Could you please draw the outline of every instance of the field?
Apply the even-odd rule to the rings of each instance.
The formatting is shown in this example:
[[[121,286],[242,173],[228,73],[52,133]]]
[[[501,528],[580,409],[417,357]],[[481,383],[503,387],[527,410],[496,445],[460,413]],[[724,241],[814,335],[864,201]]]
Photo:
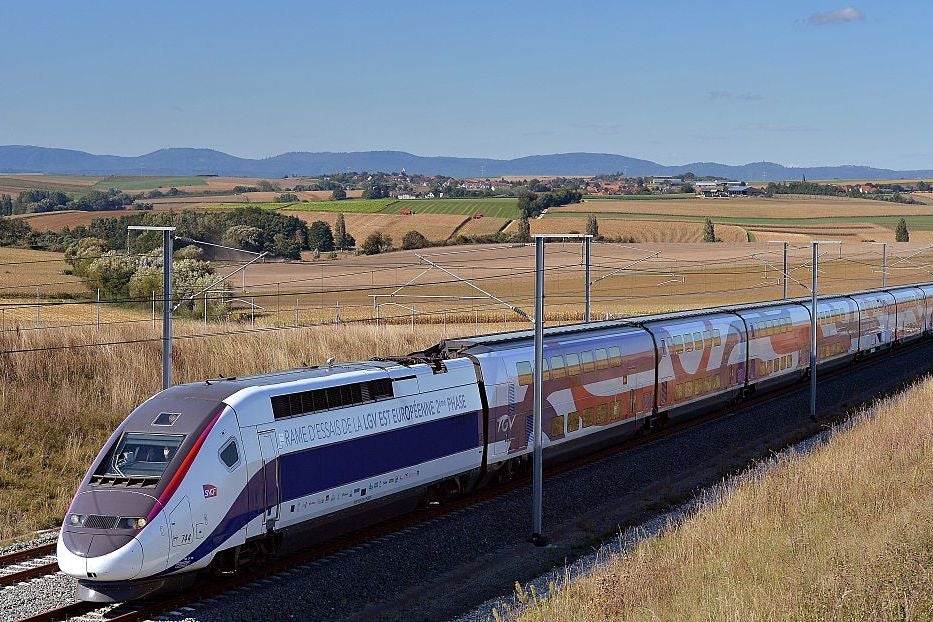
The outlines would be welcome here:
[[[680,243],[703,242],[704,223],[700,221],[691,222],[677,221],[655,221],[644,219],[631,219],[605,218],[598,220],[600,234],[607,237],[632,236],[636,242]],[[531,234],[544,233],[552,233],[585,232],[587,219],[581,216],[577,217],[544,218],[531,220]],[[716,236],[726,242],[739,243],[748,241],[746,230],[741,227],[730,225],[718,225],[715,229]],[[517,230],[517,222],[513,222],[506,230],[511,232]]]
[[[377,213],[382,212],[389,206],[399,203],[393,199],[354,199],[352,200],[330,201],[317,201],[306,204],[288,204],[288,210],[293,211],[326,212],[363,213]],[[393,210],[393,213],[398,214],[398,210]]]
[[[97,190],[107,190],[112,188],[129,192],[159,188],[163,189],[187,187],[208,186],[203,177],[195,176],[176,176],[154,177],[124,176],[109,176],[103,178],[91,187]]]
[[[86,288],[78,277],[63,274],[70,266],[63,261],[64,254],[24,249],[2,248],[0,252],[0,299],[24,298],[30,301],[35,300],[37,284],[39,288],[41,297],[56,296],[68,296],[88,292]]]
[[[80,193],[85,191],[99,181],[99,177],[60,176],[44,175],[22,175],[0,174],[0,194],[9,194],[14,197],[24,190],[38,188]]]
[[[346,212],[344,216],[347,230],[356,240],[358,246],[362,244],[366,237],[375,232],[381,232],[391,236],[395,245],[400,247],[404,234],[415,229],[431,241],[444,241],[467,219],[462,216],[426,214],[407,215],[376,213],[358,213]],[[282,210],[283,214],[295,216],[309,223],[317,220],[326,221],[333,229],[339,212],[294,211],[292,207]]]
[[[558,590],[550,599],[533,601],[518,621],[705,620],[930,620],[933,615],[933,410],[933,379],[928,379],[900,396],[875,404],[869,417],[834,435],[830,442],[808,454],[786,459],[768,473],[747,475],[699,513],[659,537],[644,541],[627,555],[615,557],[605,566]]]
[[[486,217],[493,217],[510,219],[519,218],[521,214],[517,208],[517,199],[511,198],[483,198],[479,199],[422,199],[401,201],[386,208],[382,211],[408,209],[417,214],[448,214],[467,215],[482,214]]]

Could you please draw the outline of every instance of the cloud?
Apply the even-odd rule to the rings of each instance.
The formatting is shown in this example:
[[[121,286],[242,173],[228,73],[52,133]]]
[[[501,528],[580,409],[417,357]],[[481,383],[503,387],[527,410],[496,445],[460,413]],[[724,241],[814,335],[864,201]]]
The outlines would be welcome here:
[[[764,98],[759,94],[750,92],[742,92],[738,93],[724,90],[718,90],[716,91],[710,91],[708,94],[710,100],[715,101],[759,101]]]
[[[811,133],[821,131],[817,128],[808,126],[781,124],[779,123],[768,123],[760,122],[737,126],[735,130],[744,131],[768,132],[783,133]]]
[[[821,26],[850,23],[864,20],[865,16],[859,9],[852,7],[846,7],[840,9],[812,14],[807,21],[811,26]]]

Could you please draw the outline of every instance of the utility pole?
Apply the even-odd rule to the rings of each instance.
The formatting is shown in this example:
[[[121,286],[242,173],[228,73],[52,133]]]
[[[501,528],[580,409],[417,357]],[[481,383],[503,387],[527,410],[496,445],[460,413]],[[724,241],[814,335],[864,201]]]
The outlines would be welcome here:
[[[810,353],[810,413],[811,419],[816,420],[817,365],[818,361],[818,270],[819,241],[812,241],[812,267],[811,290],[811,318]],[[839,244],[841,249],[841,242],[835,241],[824,241],[824,243]]]
[[[542,432],[543,402],[543,343],[544,319],[544,237],[535,236],[535,305],[534,328],[534,394],[533,398],[534,424],[533,428],[534,440],[533,473],[533,502],[531,542],[537,546],[543,546],[546,542],[542,532],[543,458]]]
[[[787,271],[788,267],[787,263],[788,255],[788,242],[784,240],[783,245],[783,268],[782,272],[783,294],[783,300],[787,300],[787,294],[788,276]]]
[[[589,323],[591,319],[591,248],[592,236],[587,235],[584,239],[585,273],[585,322]]]
[[[161,231],[163,236],[163,305],[162,342],[162,382],[163,390],[170,388],[172,384],[172,284],[172,262],[175,227],[140,226],[130,225],[127,230],[154,231]]]

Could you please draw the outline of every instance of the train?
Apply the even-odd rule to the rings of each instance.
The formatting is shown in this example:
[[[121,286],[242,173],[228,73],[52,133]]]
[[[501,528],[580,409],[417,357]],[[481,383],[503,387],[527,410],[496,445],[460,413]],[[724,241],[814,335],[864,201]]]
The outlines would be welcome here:
[[[240,378],[224,378],[174,386],[140,403],[111,435],[82,480],[63,521],[56,549],[60,570],[77,579],[79,599],[96,602],[125,601],[188,585],[205,572],[233,572],[267,555],[283,552],[471,491],[493,480],[506,480],[529,465],[533,448],[533,330],[443,340],[431,348],[404,357],[322,365]],[[803,380],[810,372],[811,302],[805,298],[551,327],[544,334],[542,442],[546,458],[577,455],[675,419],[710,411],[748,395]],[[818,368],[838,366],[919,339],[933,332],[933,283],[822,297],[817,303]]]

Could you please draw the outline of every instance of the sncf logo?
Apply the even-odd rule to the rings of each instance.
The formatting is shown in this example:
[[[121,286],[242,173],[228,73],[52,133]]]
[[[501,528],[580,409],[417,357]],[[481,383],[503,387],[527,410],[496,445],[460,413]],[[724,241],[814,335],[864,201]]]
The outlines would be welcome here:
[[[218,490],[216,486],[210,484],[206,484],[202,486],[203,490],[204,498],[212,498],[217,496]]]

